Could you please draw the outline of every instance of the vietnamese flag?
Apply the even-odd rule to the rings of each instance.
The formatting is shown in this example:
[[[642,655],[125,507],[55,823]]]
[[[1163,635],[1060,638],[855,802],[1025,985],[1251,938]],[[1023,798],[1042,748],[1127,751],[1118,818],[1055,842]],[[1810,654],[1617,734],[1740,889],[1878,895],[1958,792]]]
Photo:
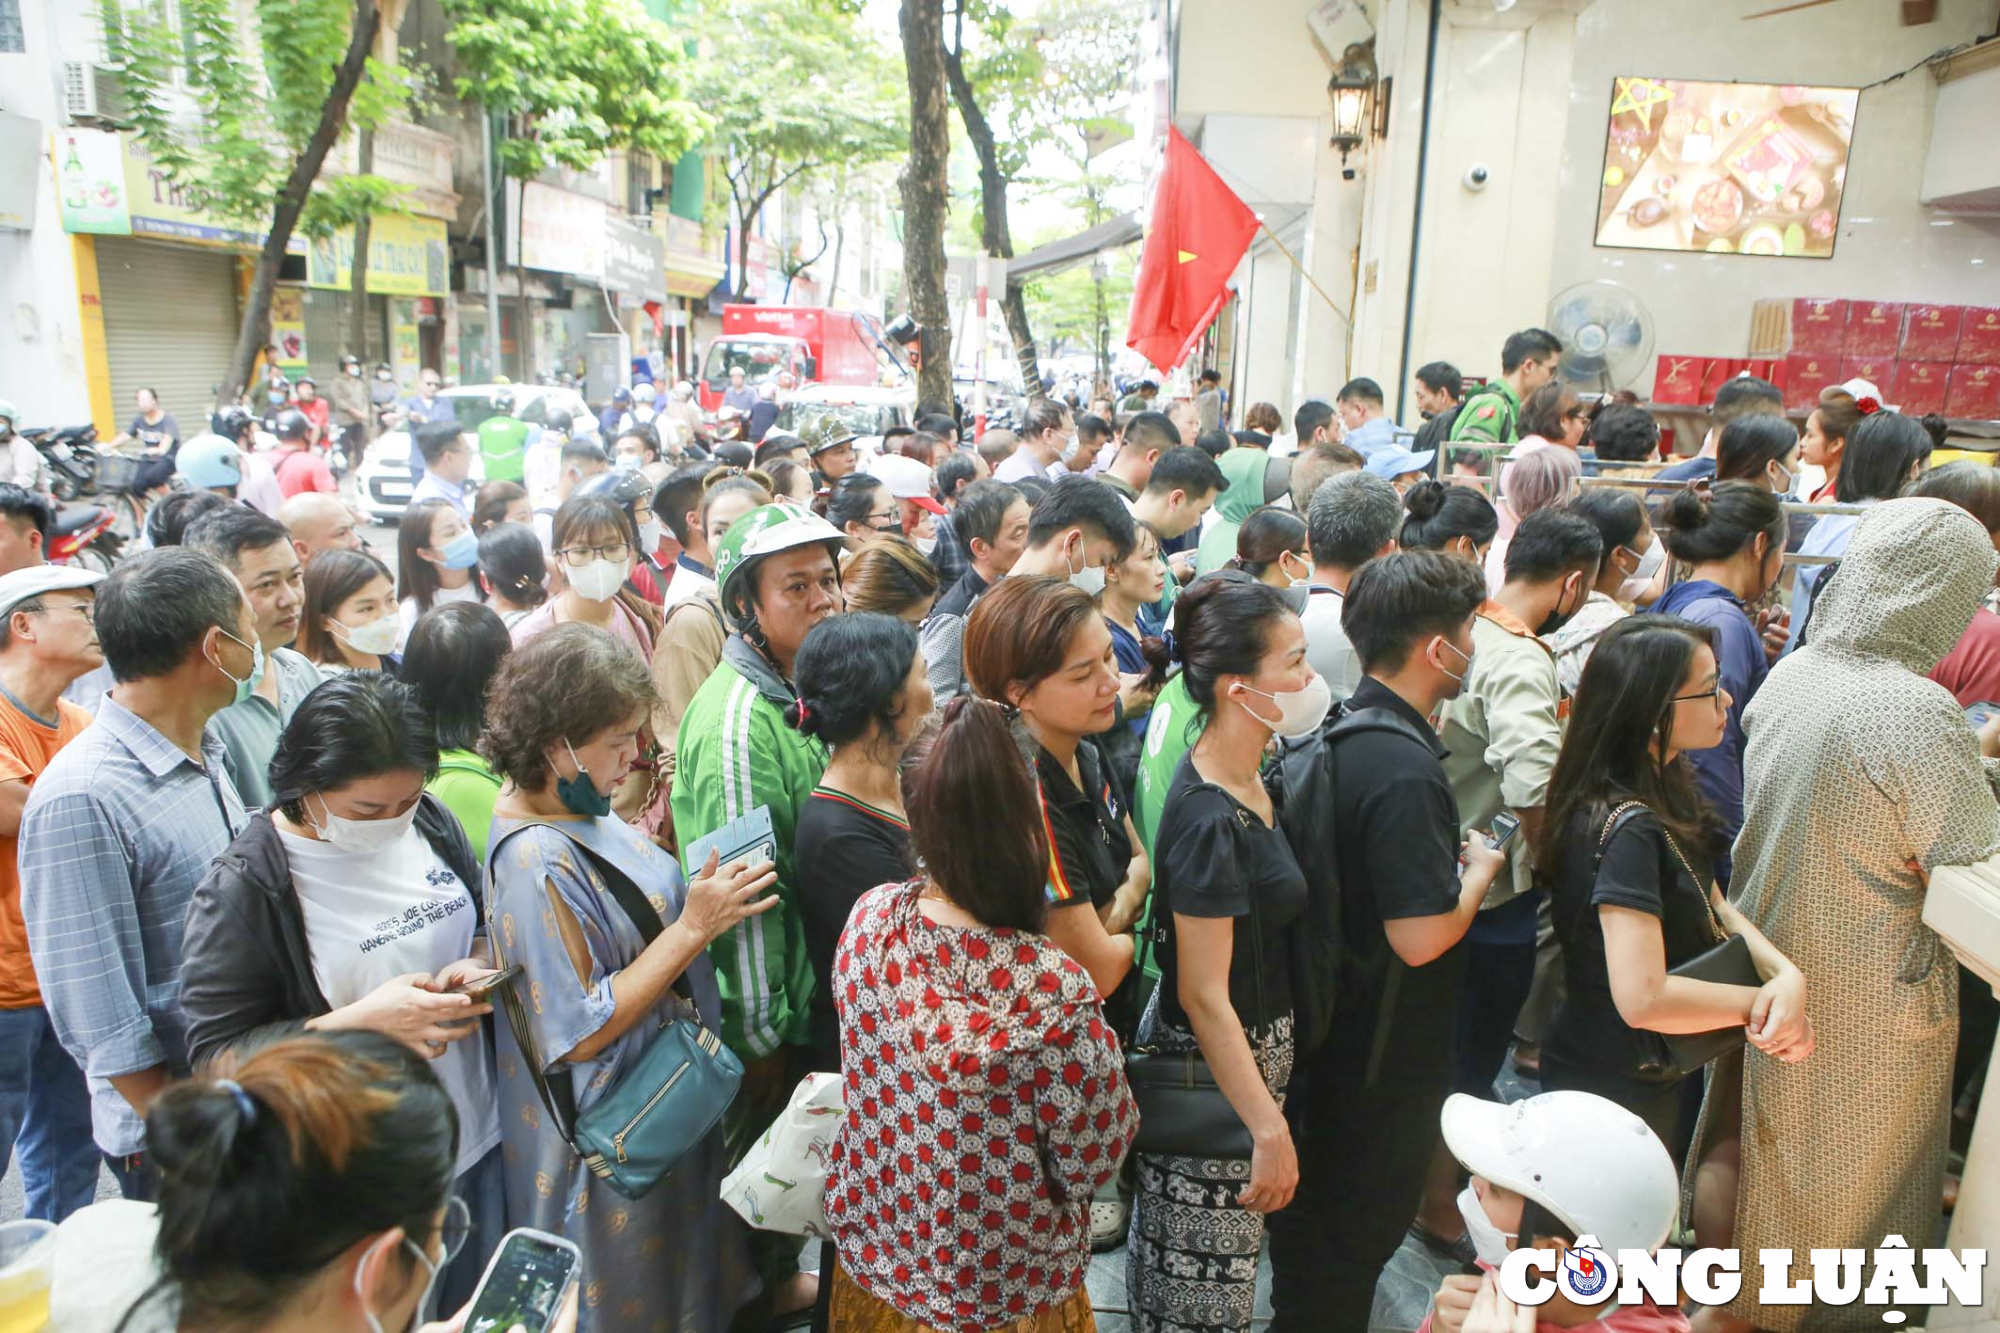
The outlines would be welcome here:
[[[1164,168],[1159,179],[1133,297],[1127,343],[1165,374],[1181,364],[1218,312],[1228,292],[1228,281],[1261,224],[1253,212],[1220,178],[1182,133],[1169,127]]]

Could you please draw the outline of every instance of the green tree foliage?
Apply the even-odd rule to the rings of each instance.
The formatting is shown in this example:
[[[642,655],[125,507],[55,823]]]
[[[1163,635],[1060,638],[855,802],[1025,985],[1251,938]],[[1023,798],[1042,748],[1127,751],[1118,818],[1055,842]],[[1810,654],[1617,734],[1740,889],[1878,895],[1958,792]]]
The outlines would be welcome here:
[[[740,231],[735,271],[741,275],[747,260],[748,238],[765,205],[787,184],[835,169],[841,172],[903,154],[909,147],[908,116],[901,74],[891,53],[859,23],[850,8],[825,0],[713,0],[703,6],[693,97],[714,122],[708,145],[725,178]]]

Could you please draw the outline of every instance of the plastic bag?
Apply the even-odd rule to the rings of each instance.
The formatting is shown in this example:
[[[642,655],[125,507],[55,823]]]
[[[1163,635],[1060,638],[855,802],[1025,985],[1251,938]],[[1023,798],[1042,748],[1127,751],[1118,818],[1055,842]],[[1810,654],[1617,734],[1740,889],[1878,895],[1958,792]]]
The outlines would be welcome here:
[[[832,1073],[810,1073],[797,1085],[785,1109],[722,1182],[722,1199],[754,1228],[830,1240],[831,1235],[824,1208],[826,1177],[835,1135],[845,1115],[841,1075]]]

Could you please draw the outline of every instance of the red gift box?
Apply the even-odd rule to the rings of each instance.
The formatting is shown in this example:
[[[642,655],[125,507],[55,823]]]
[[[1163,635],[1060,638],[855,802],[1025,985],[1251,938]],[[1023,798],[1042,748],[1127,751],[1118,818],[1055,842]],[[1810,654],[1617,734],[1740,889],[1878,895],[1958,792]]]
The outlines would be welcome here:
[[[1925,361],[1949,363],[1955,361],[1964,311],[1962,306],[1908,305],[1899,355],[1905,361]]]
[[[1825,388],[1841,382],[1839,357],[1817,354],[1795,354],[1786,358],[1784,365],[1786,405],[1788,409],[1809,410],[1817,406],[1821,392]]]
[[[1899,302],[1874,302],[1852,301],[1849,305],[1844,351],[1849,357],[1895,358],[1901,341],[1905,306]]]
[[[1896,377],[1897,362],[1891,355],[1875,356],[1848,356],[1841,359],[1838,383],[1858,378],[1866,380],[1875,385],[1882,401],[1886,403],[1890,400]]]
[[[1965,307],[1955,361],[1959,364],[2000,365],[2000,307]]]
[[[1699,401],[1711,404],[1723,385],[1743,372],[1750,365],[1747,358],[1709,358],[1702,374]]]
[[[1951,366],[1945,362],[1906,360],[1899,362],[1897,378],[1889,399],[1902,413],[1915,416],[1944,411]]]
[[[1652,397],[1655,403],[1692,405],[1702,402],[1701,384],[1707,359],[1699,356],[1674,356],[1662,354],[1657,358],[1655,383]]]
[[[2000,365],[1966,364],[1961,363],[1952,368],[1946,400],[1945,414],[1952,418],[1990,420],[2000,419]]]
[[[1798,298],[1793,301],[1790,349],[1792,353],[1841,353],[1845,350],[1849,303],[1844,300],[1825,298]]]

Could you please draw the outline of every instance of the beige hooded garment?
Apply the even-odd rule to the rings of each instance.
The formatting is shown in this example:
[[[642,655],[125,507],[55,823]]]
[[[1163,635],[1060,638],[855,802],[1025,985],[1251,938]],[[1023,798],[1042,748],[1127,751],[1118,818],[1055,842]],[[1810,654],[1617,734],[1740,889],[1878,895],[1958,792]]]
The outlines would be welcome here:
[[[1811,1248],[1876,1248],[1896,1234],[1917,1250],[1934,1242],[1947,1144],[1949,1084],[1957,1025],[1957,968],[1949,950],[1921,920],[1925,886],[1904,864],[1912,858],[1925,868],[1976,862],[2000,850],[2000,812],[1972,729],[1949,692],[1923,677],[1954,647],[1995,577],[1996,555],[1987,533],[1966,511],[1934,499],[1906,499],[1883,503],[1864,518],[1812,617],[1807,645],[1777,665],[1746,713],[1745,822],[1735,846],[1733,898],[1805,975],[1818,1048],[1803,1064],[1785,1065],[1752,1049],[1745,1052],[1741,1181],[1734,1243],[1746,1258],[1743,1291],[1731,1312],[1772,1330],[1881,1329],[1879,1307],[1757,1306],[1759,1248],[1790,1248],[1801,1272]]]

